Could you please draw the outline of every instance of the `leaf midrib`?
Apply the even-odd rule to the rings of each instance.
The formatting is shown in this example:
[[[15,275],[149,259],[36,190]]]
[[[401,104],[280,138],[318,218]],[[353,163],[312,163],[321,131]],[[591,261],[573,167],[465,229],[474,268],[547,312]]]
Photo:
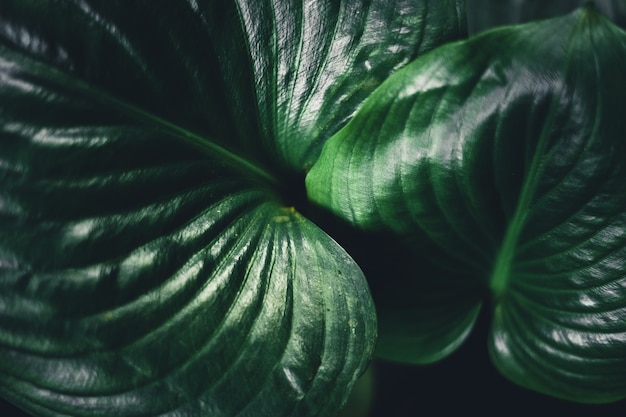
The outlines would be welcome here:
[[[557,92],[552,96],[548,114],[540,135],[526,180],[523,184],[519,200],[512,218],[506,231],[489,280],[491,290],[494,297],[500,298],[507,290],[511,275],[511,269],[516,253],[517,246],[531,208],[533,199],[543,171],[543,157],[548,145],[548,141],[561,97],[567,92],[564,82]],[[584,15],[580,15],[568,38],[568,44],[565,63],[561,72],[563,80],[566,80],[572,67],[571,62],[575,56],[573,50],[575,43],[575,38],[582,23]]]
[[[12,51],[0,45],[0,56],[9,57],[9,62],[17,62],[19,68],[24,69],[42,79],[92,98],[101,103],[117,109],[121,112],[131,116],[135,119],[156,126],[197,149],[206,155],[229,162],[234,166],[255,176],[259,179],[278,188],[282,183],[279,179],[268,171],[228,149],[219,145],[211,138],[205,137],[123,100],[79,78],[75,78],[64,72],[50,65]]]

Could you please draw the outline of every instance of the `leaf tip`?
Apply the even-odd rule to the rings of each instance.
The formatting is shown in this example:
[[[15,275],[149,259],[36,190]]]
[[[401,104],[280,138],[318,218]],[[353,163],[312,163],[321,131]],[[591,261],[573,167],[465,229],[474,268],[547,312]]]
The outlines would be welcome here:
[[[596,22],[605,19],[602,13],[598,8],[594,0],[589,0],[583,4],[576,12],[581,20],[591,22]]]

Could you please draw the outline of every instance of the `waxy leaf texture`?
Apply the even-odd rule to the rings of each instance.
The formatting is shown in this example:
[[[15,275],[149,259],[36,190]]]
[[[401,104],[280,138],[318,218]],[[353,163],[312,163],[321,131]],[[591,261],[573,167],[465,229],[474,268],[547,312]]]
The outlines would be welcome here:
[[[357,0],[353,1],[243,0],[230,1],[4,0],[0,4],[0,394],[31,414],[46,416],[327,416],[336,414],[371,358],[376,337],[376,316],[367,284],[359,267],[337,243],[293,207],[293,197],[303,193],[305,170],[314,163],[324,143],[354,114],[369,94],[391,73],[438,45],[466,35],[463,1]]]
[[[477,310],[486,302],[493,315],[489,344],[492,360],[504,375],[521,385],[562,398],[584,402],[605,402],[626,398],[626,120],[622,114],[626,104],[626,33],[608,21],[589,5],[563,17],[490,31],[464,41],[447,45],[419,59],[389,78],[368,100],[349,124],[327,142],[321,156],[306,179],[310,198],[362,230],[391,233],[411,247],[414,255],[404,280],[418,281],[426,293],[402,296],[388,306],[377,306],[381,320],[396,322],[394,331],[386,336],[381,328],[381,353],[390,358],[421,363],[437,360],[442,347],[461,344],[473,325]],[[409,285],[399,280],[396,292],[405,292]]]

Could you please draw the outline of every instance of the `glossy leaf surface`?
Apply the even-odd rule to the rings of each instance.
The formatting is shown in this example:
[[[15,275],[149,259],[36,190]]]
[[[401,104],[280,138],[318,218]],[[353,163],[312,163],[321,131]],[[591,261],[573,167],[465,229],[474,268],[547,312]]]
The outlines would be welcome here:
[[[382,0],[322,1],[266,0],[241,0],[226,3],[210,0],[208,10],[202,10],[202,16],[220,55],[228,58],[221,62],[221,71],[228,75],[225,82],[239,120],[245,121],[244,126],[258,126],[242,134],[264,153],[269,152],[290,170],[301,173],[314,163],[325,140],[343,126],[369,94],[394,71],[440,44],[466,36],[465,2],[460,0],[403,0],[391,2]],[[243,25],[242,33],[233,36],[231,27]],[[251,114],[251,109],[257,109],[258,114]]]
[[[606,402],[626,397],[626,140],[626,122],[621,111],[626,107],[626,34],[588,6],[566,17],[488,32],[464,42],[446,46],[414,62],[382,85],[366,102],[356,118],[327,143],[320,158],[307,177],[309,197],[365,230],[387,230],[412,243],[416,255],[453,277],[450,287],[470,286],[492,294],[493,324],[489,343],[492,360],[503,373],[517,383],[558,397],[587,402]],[[428,345],[414,343],[412,356],[397,359],[419,361],[428,359]],[[423,273],[417,263],[412,279],[438,284],[443,274]],[[446,305],[458,318],[471,316],[471,310],[463,311],[451,297]],[[481,303],[475,292],[468,292],[465,300]],[[416,302],[411,308],[429,311]]]
[[[35,415],[306,416],[335,414],[370,358],[375,340],[375,318],[369,290],[360,269],[333,240],[286,203],[285,190],[318,153],[325,139],[340,128],[377,84],[406,62],[440,43],[465,34],[461,1],[346,1],[342,2],[262,1],[7,1],[0,3],[0,358],[0,394]]]
[[[2,261],[0,337],[2,393],[32,412],[48,415],[109,415],[113,409],[116,415],[318,415],[336,409],[365,364],[373,342],[375,325],[367,287],[360,271],[339,246],[295,211],[280,206],[277,199],[250,173],[218,155],[205,155],[184,144],[182,132],[125,110],[111,102],[98,103],[92,91],[79,89],[23,60],[6,61],[1,97],[11,99],[13,106],[4,108],[3,145],[0,253]],[[337,396],[322,404],[318,398],[331,386]],[[3,60],[13,55],[4,50]]]

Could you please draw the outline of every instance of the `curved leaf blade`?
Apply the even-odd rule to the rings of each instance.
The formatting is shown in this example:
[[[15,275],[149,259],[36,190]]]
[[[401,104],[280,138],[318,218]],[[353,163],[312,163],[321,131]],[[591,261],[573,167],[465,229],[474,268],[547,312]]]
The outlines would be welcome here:
[[[626,126],[620,111],[626,104],[622,93],[626,87],[626,35],[588,6],[566,17],[488,32],[464,42],[446,46],[405,68],[380,87],[350,124],[329,141],[306,181],[310,197],[355,225],[371,230],[390,230],[442,256],[432,258],[439,265],[470,268],[475,284],[492,291],[495,313],[489,349],[495,364],[505,375],[521,385],[559,397],[582,402],[603,402],[626,398],[626,278],[624,225],[626,201],[623,183],[626,177],[625,143],[622,139]],[[429,276],[416,279],[435,280],[440,278]],[[416,356],[422,355],[417,345]]]
[[[411,264],[401,273],[394,276],[395,288],[392,283],[378,283],[369,278],[378,315],[379,341],[375,352],[377,357],[393,361],[415,364],[430,364],[445,358],[460,347],[469,335],[477,320],[482,307],[480,289],[473,286],[467,276],[452,273],[442,268],[431,267],[425,257],[413,255]],[[403,283],[402,291],[397,291],[396,279]],[[415,273],[419,274],[420,279],[415,278]],[[367,277],[371,276],[366,269]],[[407,265],[406,261],[399,265]]]
[[[484,291],[482,285],[476,283],[474,272],[462,264],[450,262],[441,265],[437,260],[445,260],[445,256],[428,246],[411,239],[385,232],[362,231],[350,225],[338,223],[335,217],[320,222],[328,230],[332,230],[336,238],[361,268],[367,278],[376,307],[378,326],[378,339],[375,355],[380,358],[416,364],[428,364],[444,358],[457,349],[469,335],[481,310]]]
[[[358,267],[333,240],[293,210],[283,207],[260,167],[212,141],[212,136],[201,136],[182,127],[175,108],[171,120],[136,101],[117,96],[103,83],[90,84],[71,71],[37,62],[15,48],[0,47],[0,337],[0,393],[36,415],[240,415],[331,415],[341,406],[368,360],[374,345],[375,323],[368,287]]]
[[[6,1],[0,14],[0,42],[23,51],[32,57],[48,62],[137,106],[220,142],[224,146],[264,165],[280,166],[291,175],[302,173],[314,163],[326,139],[344,125],[374,88],[392,73],[420,55],[442,44],[466,36],[465,2],[460,0],[404,0],[393,2],[382,0],[315,1],[289,0],[182,1],[172,4],[168,2],[136,1],[131,5],[123,1],[49,1]],[[119,61],[125,65],[109,65]]]
[[[106,92],[120,100],[213,140],[221,140],[221,145],[243,153],[249,144],[242,142],[235,127],[237,121],[224,103],[229,103],[230,93],[218,80],[222,78],[212,37],[192,2],[156,2],[139,0],[131,3],[118,0],[106,1],[40,0],[36,1],[4,1],[0,12],[0,44],[31,59],[44,63],[77,80],[89,81],[90,86]]]
[[[388,76],[415,58],[440,45],[466,36],[465,1],[399,0],[310,1],[240,0],[203,15],[217,40],[219,54],[226,57],[223,70],[238,85],[249,85],[253,95],[240,96],[240,88],[234,88],[237,109],[246,117],[250,109],[258,109],[259,127],[257,136],[263,139],[263,149],[272,149],[290,171],[301,173],[314,163],[325,140],[345,124],[371,92]],[[232,28],[240,24],[244,30],[232,40]]]

